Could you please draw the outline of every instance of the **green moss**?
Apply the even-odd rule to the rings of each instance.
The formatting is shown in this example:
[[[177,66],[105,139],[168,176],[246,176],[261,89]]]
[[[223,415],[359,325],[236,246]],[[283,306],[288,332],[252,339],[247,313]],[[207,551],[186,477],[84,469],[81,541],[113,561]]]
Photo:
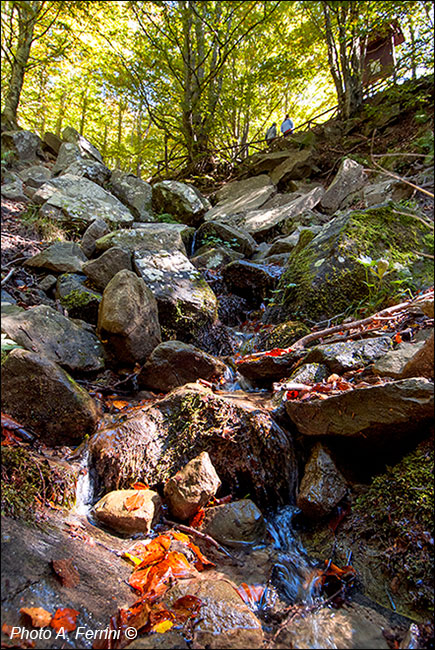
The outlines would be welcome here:
[[[46,459],[23,447],[2,447],[1,465],[2,469],[2,483],[1,506],[2,514],[27,520],[33,520],[42,506],[46,505],[51,502],[64,507],[70,507],[74,504],[76,478],[71,470],[58,464],[51,463]]]
[[[94,300],[98,300],[99,296],[88,292],[77,289],[74,289],[66,295],[61,298],[61,303],[66,309],[70,310],[74,308],[83,307],[87,305]]]

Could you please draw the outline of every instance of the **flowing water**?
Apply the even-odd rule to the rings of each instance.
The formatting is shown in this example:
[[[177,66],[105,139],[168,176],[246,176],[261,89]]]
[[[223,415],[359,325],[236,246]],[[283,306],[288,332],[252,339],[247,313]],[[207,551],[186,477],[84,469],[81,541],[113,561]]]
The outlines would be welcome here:
[[[87,517],[93,504],[95,501],[95,487],[92,475],[92,469],[90,465],[90,457],[89,450],[85,449],[84,450],[81,457],[79,463],[80,468],[77,480],[76,489],[76,500],[74,510],[75,513],[84,517]]]

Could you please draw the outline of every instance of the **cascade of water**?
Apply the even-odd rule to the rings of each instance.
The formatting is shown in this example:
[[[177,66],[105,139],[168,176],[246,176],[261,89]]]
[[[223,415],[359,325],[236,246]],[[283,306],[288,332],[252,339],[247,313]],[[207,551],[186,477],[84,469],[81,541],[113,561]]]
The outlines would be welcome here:
[[[190,250],[190,257],[192,257],[194,255],[196,243],[197,232],[195,229],[192,240]]]
[[[76,486],[76,501],[74,510],[78,514],[85,516],[88,514],[93,502],[95,488],[91,473],[89,458],[89,451],[85,450],[80,460],[80,469]]]

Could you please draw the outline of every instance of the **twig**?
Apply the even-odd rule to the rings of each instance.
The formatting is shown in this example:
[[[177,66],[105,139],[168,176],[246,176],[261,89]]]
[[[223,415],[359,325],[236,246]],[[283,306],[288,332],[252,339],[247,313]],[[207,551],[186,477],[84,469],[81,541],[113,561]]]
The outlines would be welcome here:
[[[6,268],[11,265],[21,261],[29,259],[29,257],[28,256],[24,256],[12,260],[9,262],[3,265],[4,268]]]
[[[421,217],[412,213],[403,212],[401,211],[393,210],[393,213],[396,214],[400,215],[413,217],[421,222],[428,227],[428,228],[433,229],[434,225],[433,223],[427,221]]]
[[[1,280],[1,286],[3,286],[11,277],[15,272],[17,270],[14,268],[12,268],[7,274],[4,279]]]
[[[166,524],[176,528],[183,532],[192,534],[197,536],[206,541],[235,561],[238,562],[238,559],[234,556],[222,546],[218,542],[208,535],[188,526],[176,523],[165,518],[163,518],[163,522]]]
[[[299,611],[293,612],[283,621],[275,633],[272,638],[274,642],[277,637],[284,628],[296,618],[299,616],[303,617],[307,614],[322,608],[330,602],[335,598],[342,593],[342,588],[325,600],[315,604],[309,607]]]

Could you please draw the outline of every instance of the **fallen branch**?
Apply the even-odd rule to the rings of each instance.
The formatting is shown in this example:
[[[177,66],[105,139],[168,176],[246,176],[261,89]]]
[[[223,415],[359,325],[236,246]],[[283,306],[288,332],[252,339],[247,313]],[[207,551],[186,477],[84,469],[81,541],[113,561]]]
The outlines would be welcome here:
[[[188,526],[176,523],[165,518],[163,518],[163,522],[168,525],[178,529],[183,532],[195,535],[200,538],[203,539],[215,547],[233,560],[238,562],[238,559],[234,556],[222,546],[214,539],[208,535]]]
[[[4,279],[1,280],[1,286],[3,286],[12,276],[15,273],[16,269],[14,268],[12,268],[7,274]]]

